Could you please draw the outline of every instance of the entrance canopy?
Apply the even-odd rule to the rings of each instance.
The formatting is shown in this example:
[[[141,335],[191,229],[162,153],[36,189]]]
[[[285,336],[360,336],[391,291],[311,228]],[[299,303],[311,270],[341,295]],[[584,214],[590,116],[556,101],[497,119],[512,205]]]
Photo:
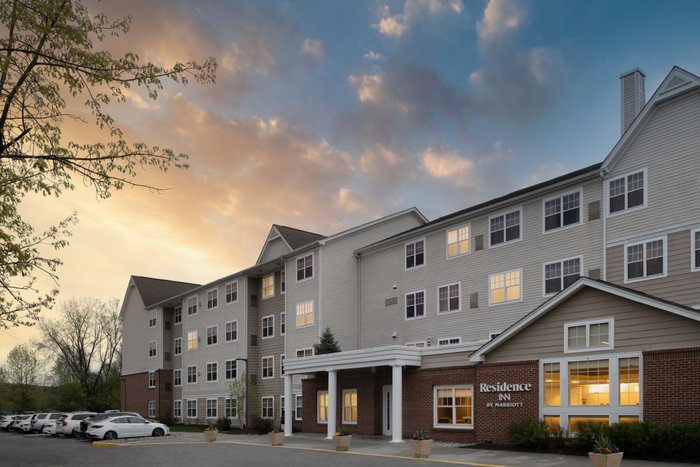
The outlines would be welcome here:
[[[284,374],[289,375],[363,368],[383,366],[413,366],[417,367],[421,366],[421,354],[420,349],[407,347],[399,345],[356,350],[291,359],[286,359],[284,363]]]

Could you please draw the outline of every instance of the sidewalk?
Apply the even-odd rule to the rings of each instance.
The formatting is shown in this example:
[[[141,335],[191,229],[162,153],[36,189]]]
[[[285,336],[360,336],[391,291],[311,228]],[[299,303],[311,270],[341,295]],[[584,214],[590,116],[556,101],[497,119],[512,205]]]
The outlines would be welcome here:
[[[591,463],[586,456],[578,456],[462,448],[457,445],[435,442],[427,463],[462,465],[484,467],[590,467]],[[338,455],[361,455],[394,458],[412,458],[410,443],[390,443],[389,438],[353,435],[349,451]],[[334,451],[334,441],[325,439],[325,435],[312,433],[297,433],[284,439],[284,446],[274,449],[292,449]],[[267,435],[229,435],[220,433],[216,444],[233,444],[258,445],[272,448]],[[157,442],[190,443],[206,443],[203,434],[177,432],[166,438],[149,438],[123,442],[124,444]],[[659,467],[663,466],[678,467],[697,467],[697,464],[646,461],[627,459],[623,461],[623,467]]]

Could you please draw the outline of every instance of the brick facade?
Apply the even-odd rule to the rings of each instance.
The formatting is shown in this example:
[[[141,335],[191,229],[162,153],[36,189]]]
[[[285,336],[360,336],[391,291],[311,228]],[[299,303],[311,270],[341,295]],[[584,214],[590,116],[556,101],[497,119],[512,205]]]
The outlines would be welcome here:
[[[125,375],[121,377],[121,410],[136,412],[144,416],[148,417],[148,401],[155,401],[156,405],[156,418],[166,420],[172,416],[172,370],[156,370],[156,384],[155,388],[148,388],[148,372],[129,375]]]
[[[660,423],[697,423],[700,417],[700,347],[692,348],[650,351],[643,352],[643,413],[645,421],[652,421]]]

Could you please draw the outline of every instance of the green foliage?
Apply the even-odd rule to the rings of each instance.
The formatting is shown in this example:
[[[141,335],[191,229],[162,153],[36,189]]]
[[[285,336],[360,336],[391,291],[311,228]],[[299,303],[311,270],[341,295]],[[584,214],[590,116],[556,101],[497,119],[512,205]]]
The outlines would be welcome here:
[[[264,419],[257,416],[253,418],[251,426],[253,431],[258,434],[267,434],[273,430],[273,424],[272,420],[268,419]]]
[[[510,424],[508,428],[508,432],[512,445],[527,449],[534,449],[539,450],[546,447],[548,437],[547,426],[545,422],[536,420],[531,418],[528,418],[521,421],[517,421]]]
[[[430,439],[429,434],[427,428],[418,428],[414,434],[413,439],[416,440],[425,440]]]
[[[321,336],[318,344],[314,344],[315,353],[318,355],[322,354],[326,354],[340,352],[341,350],[332,332],[331,331],[330,327],[326,327]]]
[[[176,63],[170,68],[142,62],[136,54],[130,52],[119,58],[98,46],[108,36],[117,37],[130,31],[130,17],[111,20],[102,14],[91,12],[78,0],[25,0],[0,2],[0,329],[34,323],[41,309],[52,305],[58,292],[57,287],[44,294],[35,287],[37,276],[41,271],[55,281],[59,258],[45,257],[43,249],[57,250],[66,246],[70,227],[75,221],[75,214],[67,217],[41,234],[35,234],[33,226],[22,217],[18,208],[27,194],[34,193],[45,196],[59,196],[63,191],[73,189],[76,181],[91,185],[99,198],[107,198],[112,191],[128,186],[149,186],[136,182],[137,169],[148,168],[165,171],[171,168],[187,168],[187,155],[139,142],[127,141],[123,132],[108,110],[109,105],[126,101],[126,91],[134,87],[144,90],[154,100],[167,80],[181,84],[193,80],[199,83],[211,83],[215,80],[216,62],[211,57],[201,64],[196,62]],[[75,141],[62,133],[65,120],[84,125],[79,129],[81,141]],[[73,103],[83,100],[84,106],[75,108]]]
[[[30,348],[27,344],[19,344],[10,351],[7,358],[6,368],[8,379],[12,386],[13,390],[11,396],[15,410],[19,412],[33,410],[35,406],[36,392],[35,387],[38,379],[40,366],[35,350]]]
[[[230,431],[231,429],[231,420],[227,417],[220,417],[219,419],[218,417],[216,424],[216,428],[221,431]]]
[[[599,422],[579,422],[577,425],[578,432],[576,437],[572,439],[574,447],[583,452],[591,450],[597,440],[607,436],[609,426]]]
[[[246,411],[247,404],[246,403],[246,398],[250,397],[255,401],[255,396],[254,385],[250,383],[250,378],[246,372],[242,372],[229,386],[230,398],[237,401],[238,415],[239,420],[241,420],[245,425],[248,419]]]

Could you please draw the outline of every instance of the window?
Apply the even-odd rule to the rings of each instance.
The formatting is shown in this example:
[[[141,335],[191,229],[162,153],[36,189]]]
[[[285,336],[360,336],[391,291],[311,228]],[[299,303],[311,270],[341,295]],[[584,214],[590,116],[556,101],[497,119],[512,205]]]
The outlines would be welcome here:
[[[302,395],[295,395],[295,419],[298,420],[302,420],[303,414],[303,400]]]
[[[217,345],[218,341],[218,325],[214,325],[207,328],[207,346]]]
[[[274,289],[274,273],[263,277],[262,285],[262,298],[264,299],[274,297],[275,292]]]
[[[439,338],[437,344],[438,346],[442,346],[460,344],[461,342],[461,336],[455,336],[457,337],[453,337]]]
[[[609,189],[609,213],[611,214],[622,211],[645,205],[645,175],[646,169],[638,172],[610,180],[608,185]]]
[[[574,361],[568,363],[569,397],[569,406],[594,406],[609,405],[609,388],[610,384],[609,365],[609,361],[606,359],[602,360]]]
[[[151,357],[155,357],[157,354],[157,341],[152,341],[150,342],[149,343],[149,358]]]
[[[473,428],[473,386],[469,385],[460,385],[456,386],[436,386],[434,389],[434,427],[469,428]]]
[[[577,257],[544,264],[544,295],[550,295],[558,292],[573,284],[581,275],[581,257]]]
[[[625,246],[625,282],[637,279],[642,279],[656,276],[665,277],[666,248],[665,237]]]
[[[264,339],[274,337],[274,315],[269,315],[262,318],[262,338]]]
[[[157,323],[157,310],[150,310],[149,313],[149,327],[156,327]]]
[[[490,238],[490,246],[494,246],[518,240],[521,238],[520,227],[521,208],[507,213],[495,216],[489,218]]]
[[[207,382],[216,382],[218,379],[218,363],[216,362],[206,363],[206,378]]]
[[[608,320],[593,321],[565,324],[565,352],[590,351],[613,348],[613,319],[606,319]]]
[[[274,377],[274,356],[267,356],[262,358],[262,379],[269,379]]]
[[[174,324],[176,325],[181,324],[182,320],[182,308],[178,306],[174,308]]]
[[[309,357],[314,355],[314,349],[312,348],[306,348],[304,349],[297,349],[296,352],[296,358],[302,358]]]
[[[313,277],[313,254],[309,254],[296,260],[297,272],[297,282],[299,282]]]
[[[230,418],[238,418],[238,406],[236,397],[232,399],[230,398],[226,398],[224,407],[225,411],[224,416]]]
[[[461,284],[458,283],[438,287],[438,313],[445,313],[460,311],[460,290]]]
[[[149,371],[148,374],[148,388],[155,388],[156,386],[156,376],[155,371]]]
[[[281,354],[280,357],[280,377],[283,377],[284,375],[284,368],[285,354]]]
[[[412,348],[425,348],[426,346],[426,341],[416,341],[412,342],[408,342],[404,345],[407,347]]]
[[[207,399],[206,402],[206,417],[209,418],[217,418],[217,400],[215,399]]]
[[[691,231],[691,271],[700,271],[700,229]]]
[[[345,424],[357,424],[358,419],[357,408],[357,389],[351,389],[342,391],[343,402],[342,423]]]
[[[286,271],[281,271],[280,276],[280,290],[281,294],[285,294],[286,290]]]
[[[467,254],[470,252],[470,229],[468,225],[462,226],[447,231],[447,257],[450,258]]]
[[[516,301],[520,301],[522,296],[521,270],[514,270],[506,272],[494,274],[489,277],[489,304],[493,305]]]
[[[261,398],[262,406],[261,417],[264,419],[274,419],[274,396],[264,396]]]
[[[175,400],[173,406],[173,414],[174,418],[182,418],[182,400]]]
[[[193,330],[188,332],[188,350],[196,349],[198,345],[198,341],[197,330]]]
[[[547,232],[569,226],[579,224],[581,220],[580,205],[581,191],[565,194],[559,197],[543,201],[544,217],[544,231]]]
[[[285,416],[285,400],[284,396],[280,396],[280,423],[283,424],[284,424]]]
[[[187,383],[189,384],[193,384],[197,383],[197,365],[187,366]]]
[[[285,335],[286,333],[286,312],[285,314],[284,312],[280,314],[280,335]]]
[[[638,357],[629,357],[618,359],[619,368],[619,405],[640,405],[640,366]]]
[[[174,386],[181,386],[182,384],[182,370],[180,369],[175,369],[173,373],[174,377],[173,375],[174,380],[173,382]]]
[[[191,400],[187,400],[187,417],[190,418],[196,418],[197,416],[197,407],[196,400],[190,399]]]
[[[303,327],[313,325],[314,321],[314,301],[305,301],[307,302],[298,303],[296,307],[296,328]]]
[[[156,414],[156,401],[154,400],[149,400],[148,403],[148,417],[151,418],[155,418]]]
[[[424,255],[424,240],[420,239],[410,243],[405,243],[405,269],[410,269],[422,266],[424,263],[425,258]]]
[[[424,299],[425,291],[418,291],[416,292],[408,293],[405,297],[405,307],[406,319],[411,319],[420,318],[425,316]]]
[[[198,310],[198,300],[197,296],[191,296],[193,297],[188,297],[187,302],[187,314],[188,316],[196,314]]]
[[[328,391],[319,391],[317,394],[317,422],[320,424],[326,424],[328,421]]]
[[[175,338],[174,341],[174,354],[177,355],[181,355],[182,353],[182,338]]]
[[[230,283],[225,285],[225,299],[226,303],[232,303],[238,301],[238,281]]]
[[[237,364],[236,360],[226,360],[225,363],[225,379],[228,380],[233,380],[237,378]]]
[[[237,326],[238,322],[236,321],[225,322],[225,341],[228,342],[237,341]]]
[[[547,363],[543,364],[544,384],[543,383],[544,393],[544,406],[560,406],[560,364],[558,363]]]
[[[207,292],[207,309],[212,309],[217,308],[218,304],[218,289],[212,289],[208,291]]]

